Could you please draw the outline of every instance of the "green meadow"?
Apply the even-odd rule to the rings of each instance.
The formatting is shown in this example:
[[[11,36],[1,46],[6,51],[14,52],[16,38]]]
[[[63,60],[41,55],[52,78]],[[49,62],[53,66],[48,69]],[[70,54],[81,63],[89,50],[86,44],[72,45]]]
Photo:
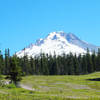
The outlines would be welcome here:
[[[20,84],[25,87],[34,90],[30,90],[22,88],[17,88],[12,85],[8,85],[3,87],[0,87],[0,100],[100,100],[100,82],[99,80],[100,76],[100,72],[96,72],[91,74],[85,75],[69,75],[71,76],[66,75],[46,76],[29,76],[23,77],[21,82]]]

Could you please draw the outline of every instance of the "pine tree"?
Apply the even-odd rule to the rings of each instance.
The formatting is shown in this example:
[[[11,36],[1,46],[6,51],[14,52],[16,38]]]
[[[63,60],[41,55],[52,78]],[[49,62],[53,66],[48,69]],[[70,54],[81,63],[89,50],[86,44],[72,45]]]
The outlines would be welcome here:
[[[64,75],[68,75],[68,67],[69,69],[68,60],[68,55],[65,55],[64,53],[64,60],[65,58],[64,63]]]
[[[76,75],[79,75],[80,73],[79,68],[79,64],[78,59],[76,55],[76,53],[74,57],[73,56],[73,61],[75,72]]]
[[[52,69],[54,69],[53,64],[54,63],[52,55],[49,55],[48,59],[48,63],[49,75],[53,75],[54,74],[54,70]]]
[[[49,71],[50,75],[57,75],[57,61],[55,53],[54,52],[54,56],[50,55],[48,58]]]
[[[79,71],[81,75],[83,73],[82,66],[82,55],[80,53],[78,57],[79,67]]]
[[[3,56],[1,50],[0,51],[0,74],[4,74],[4,61]]]
[[[89,51],[89,49],[87,49],[86,59],[87,61],[87,67],[88,73],[92,73],[93,71],[93,66],[91,57]]]
[[[96,71],[96,56],[95,51],[94,51],[91,56],[92,58],[93,70],[94,71]]]
[[[43,54],[42,60],[43,72],[44,75],[49,75],[48,62],[48,56],[47,58],[45,54]]]
[[[86,55],[83,55],[81,64],[82,70],[82,74],[87,74],[88,72],[87,66]]]
[[[54,75],[58,75],[58,71],[57,60],[56,53],[54,51],[53,61],[52,70]]]
[[[98,52],[96,62],[96,71],[100,71],[100,49],[99,47]]]
[[[35,57],[35,71],[36,75],[40,75],[41,74],[40,69],[40,58],[39,57]]]
[[[10,82],[13,83],[17,86],[17,83],[20,82],[22,73],[21,68],[22,67],[18,66],[17,58],[18,57],[14,56],[10,58],[10,66],[9,75],[6,77],[8,78],[12,81]]]
[[[24,55],[23,60],[23,70],[25,74],[25,75],[29,75],[30,65],[29,66],[28,56],[26,55]]]
[[[31,70],[30,74],[33,75],[35,75],[35,61],[31,56],[30,60],[30,64]]]
[[[9,73],[9,66],[10,68],[9,62],[10,54],[9,53],[9,49],[5,49],[5,74],[8,75]]]
[[[71,52],[68,58],[68,64],[67,62],[68,66],[68,75],[74,75],[75,74],[73,61],[73,54]]]

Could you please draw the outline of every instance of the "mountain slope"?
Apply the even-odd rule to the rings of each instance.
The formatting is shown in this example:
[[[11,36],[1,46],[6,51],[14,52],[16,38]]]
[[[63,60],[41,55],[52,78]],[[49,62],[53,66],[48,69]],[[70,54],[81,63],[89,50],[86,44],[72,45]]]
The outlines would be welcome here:
[[[81,53],[82,54],[86,53],[86,49],[89,48],[91,50],[97,50],[97,47],[93,45],[87,43],[81,40],[73,34],[71,33],[67,34],[63,32],[53,32],[49,34],[45,39],[41,39],[37,40],[35,44],[32,44],[28,47],[18,52],[17,51],[17,56],[22,57],[26,54],[29,56],[34,56],[32,57],[39,55],[41,53],[49,54],[54,55],[54,52],[56,55],[60,55],[64,53],[67,54],[71,52],[74,54],[76,53],[77,55]]]
[[[93,45],[81,40],[73,34],[72,33],[68,33],[70,34],[67,34],[66,38],[69,42],[70,43],[75,44],[73,45],[77,45],[82,48],[86,50],[87,50],[88,47],[90,51],[94,51],[92,50],[98,51],[98,47],[94,45]]]

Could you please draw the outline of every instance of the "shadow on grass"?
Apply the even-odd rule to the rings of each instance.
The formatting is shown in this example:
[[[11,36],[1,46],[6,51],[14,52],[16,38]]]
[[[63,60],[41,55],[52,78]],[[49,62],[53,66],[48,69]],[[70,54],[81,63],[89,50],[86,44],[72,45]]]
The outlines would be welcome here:
[[[100,81],[100,78],[96,78],[92,79],[88,79],[86,80],[93,81]]]

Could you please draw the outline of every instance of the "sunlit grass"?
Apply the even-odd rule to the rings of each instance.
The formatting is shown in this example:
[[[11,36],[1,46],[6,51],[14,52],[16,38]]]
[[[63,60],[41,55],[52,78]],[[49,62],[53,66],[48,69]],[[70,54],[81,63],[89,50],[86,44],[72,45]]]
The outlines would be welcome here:
[[[8,89],[7,87],[0,88],[0,100],[100,100],[100,81],[91,81],[86,79],[90,79],[99,78],[100,76],[100,72],[96,72],[91,74],[85,75],[81,75],[77,76],[73,75],[69,76],[68,75],[60,76],[61,75],[55,76],[29,76],[23,77],[23,81],[22,79],[21,84],[23,84],[31,87],[35,89],[35,91],[26,90],[21,88],[12,88]]]

